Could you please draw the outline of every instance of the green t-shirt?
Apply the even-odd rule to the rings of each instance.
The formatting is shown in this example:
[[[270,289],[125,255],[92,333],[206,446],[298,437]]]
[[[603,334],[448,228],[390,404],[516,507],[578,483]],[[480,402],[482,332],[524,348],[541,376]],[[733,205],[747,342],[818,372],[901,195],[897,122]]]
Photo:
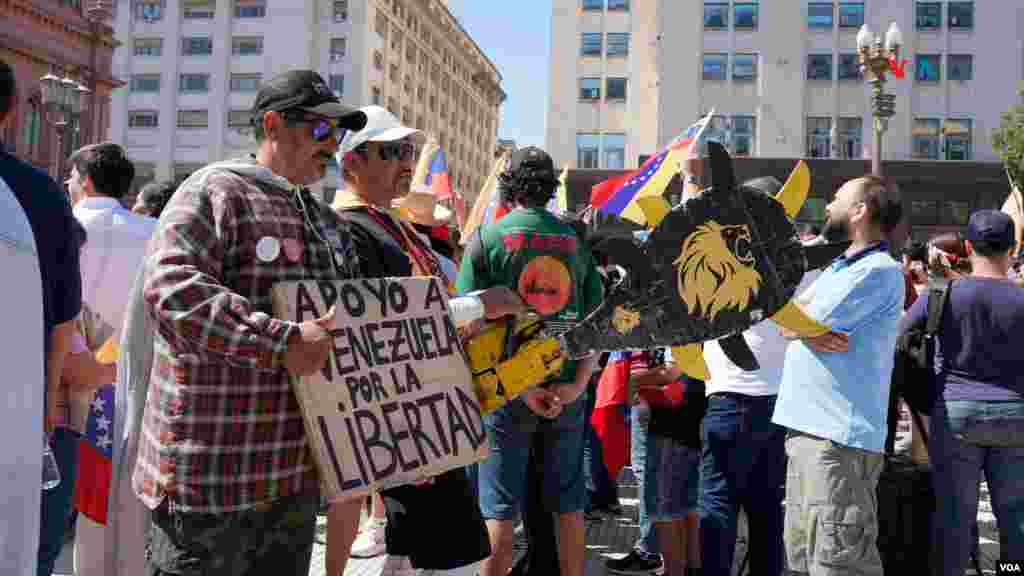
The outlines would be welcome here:
[[[519,208],[506,215],[497,222],[480,228],[483,257],[476,257],[472,246],[468,246],[459,272],[456,288],[461,293],[503,285],[514,289],[533,309],[544,317],[548,329],[554,333],[566,331],[593,311],[601,301],[601,281],[591,252],[577,237],[573,228],[542,208]],[[576,362],[567,361],[555,382],[571,382],[575,380]]]

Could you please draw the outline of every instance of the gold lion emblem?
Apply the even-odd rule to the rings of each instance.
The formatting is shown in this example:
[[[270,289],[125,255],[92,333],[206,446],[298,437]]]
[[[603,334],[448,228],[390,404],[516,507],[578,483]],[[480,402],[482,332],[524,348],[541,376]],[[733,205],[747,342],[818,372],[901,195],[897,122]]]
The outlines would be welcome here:
[[[673,263],[678,269],[678,290],[689,311],[713,320],[721,310],[730,309],[744,310],[758,291],[761,283],[761,277],[754,267],[755,260],[750,250],[751,236],[747,225],[721,225],[713,220],[700,226],[685,239],[679,256]]]
[[[626,334],[636,327],[640,322],[640,316],[639,312],[628,310],[619,305],[614,311],[612,323],[616,330],[622,334]]]

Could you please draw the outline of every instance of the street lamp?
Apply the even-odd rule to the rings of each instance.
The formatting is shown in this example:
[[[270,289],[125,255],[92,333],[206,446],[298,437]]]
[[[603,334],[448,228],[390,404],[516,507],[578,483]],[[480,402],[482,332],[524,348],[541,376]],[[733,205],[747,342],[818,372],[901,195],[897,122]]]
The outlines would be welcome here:
[[[884,92],[887,72],[894,71],[898,77],[902,77],[902,69],[898,62],[900,48],[903,42],[901,32],[897,24],[893,21],[885,35],[884,46],[882,38],[875,36],[867,25],[863,25],[856,37],[859,63],[865,78],[872,89],[873,136],[872,174],[881,177],[882,137],[888,126],[888,119],[895,114],[895,95]]]
[[[62,177],[62,166],[64,154],[64,137],[67,129],[78,130],[78,121],[83,111],[87,96],[91,93],[89,89],[74,80],[66,73],[64,78],[60,78],[49,72],[40,79],[41,91],[41,98],[46,119],[53,124],[56,134],[56,156],[52,165],[52,177],[59,182]]]

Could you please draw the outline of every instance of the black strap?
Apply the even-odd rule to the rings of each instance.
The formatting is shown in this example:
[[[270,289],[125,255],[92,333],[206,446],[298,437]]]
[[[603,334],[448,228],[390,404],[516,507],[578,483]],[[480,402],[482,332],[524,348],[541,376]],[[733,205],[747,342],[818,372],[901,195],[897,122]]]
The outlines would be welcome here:
[[[935,336],[940,330],[943,313],[948,303],[953,281],[950,281],[946,286],[936,289],[931,289],[929,297],[927,319],[925,333],[930,338]]]
[[[478,286],[485,286],[490,285],[490,281],[489,266],[486,252],[482,238],[482,232],[483,226],[481,225],[473,232],[467,245],[466,251],[470,258],[474,273],[474,284]]]

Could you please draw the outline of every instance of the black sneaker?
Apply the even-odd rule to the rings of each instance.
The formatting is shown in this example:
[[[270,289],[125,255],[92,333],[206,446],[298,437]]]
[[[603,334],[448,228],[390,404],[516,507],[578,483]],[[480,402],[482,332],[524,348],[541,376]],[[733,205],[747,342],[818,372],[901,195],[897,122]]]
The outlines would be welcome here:
[[[634,549],[625,557],[618,559],[610,559],[605,562],[605,566],[607,571],[614,574],[627,575],[646,576],[657,572],[662,569],[662,561],[659,555],[650,555]]]

